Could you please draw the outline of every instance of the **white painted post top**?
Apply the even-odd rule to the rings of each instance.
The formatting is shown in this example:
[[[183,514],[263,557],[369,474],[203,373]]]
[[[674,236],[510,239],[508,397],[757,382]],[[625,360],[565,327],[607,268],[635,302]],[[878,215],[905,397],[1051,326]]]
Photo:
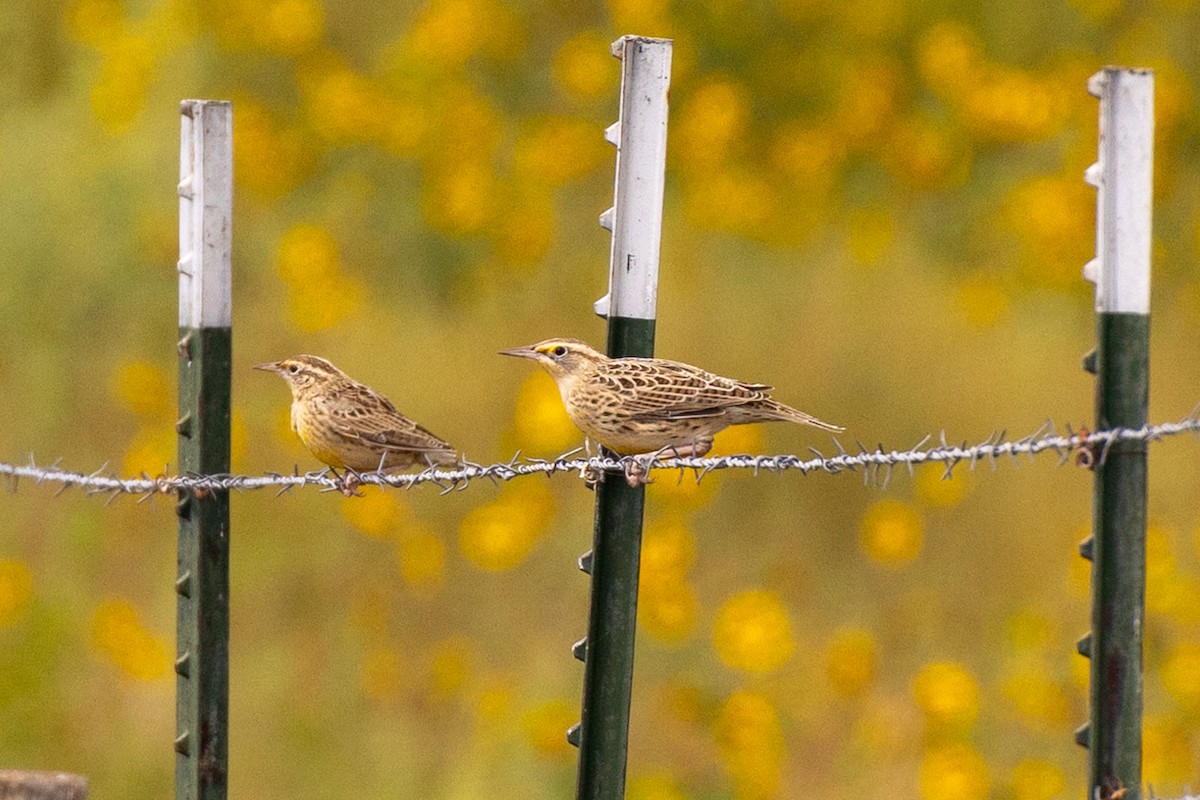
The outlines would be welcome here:
[[[614,206],[600,216],[600,224],[613,232],[608,295],[595,302],[595,312],[601,316],[655,319],[664,189],[669,86],[673,41],[668,39],[625,36],[613,43],[612,54],[622,60],[622,79],[618,122],[606,130],[606,139],[617,147]]]
[[[232,176],[232,107],[229,101],[184,100],[181,104],[181,150],[179,194],[179,323],[181,327],[213,328],[231,326]]]
[[[1086,170],[1085,180],[1097,189],[1096,257],[1084,267],[1084,277],[1096,284],[1096,312],[1148,314],[1150,309],[1150,256],[1151,252],[1154,109],[1154,74],[1152,70],[1106,67],[1088,80],[1088,92],[1100,99],[1098,160]]]

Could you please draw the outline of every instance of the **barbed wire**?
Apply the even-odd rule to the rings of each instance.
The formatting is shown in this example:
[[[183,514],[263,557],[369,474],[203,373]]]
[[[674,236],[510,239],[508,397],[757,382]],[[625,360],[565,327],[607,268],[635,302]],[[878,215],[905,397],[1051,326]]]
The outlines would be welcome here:
[[[799,471],[803,476],[813,471],[834,474],[862,471],[864,483],[874,482],[886,487],[896,467],[906,467],[910,475],[918,464],[943,464],[947,479],[964,463],[973,471],[980,462],[994,468],[1005,459],[1017,462],[1050,452],[1058,454],[1060,465],[1072,459],[1083,468],[1103,463],[1114,444],[1129,442],[1149,443],[1185,433],[1200,434],[1200,406],[1179,422],[1093,432],[1083,429],[1076,431],[1067,425],[1063,434],[1049,421],[1031,434],[1009,441],[1002,430],[975,444],[951,444],[943,431],[933,446],[929,434],[908,450],[885,450],[881,444],[872,449],[856,441],[856,449],[847,451],[835,437],[836,455],[828,456],[813,447],[811,458],[793,454],[650,458],[645,456],[607,457],[580,457],[578,449],[551,460],[514,456],[509,461],[484,465],[464,460],[452,467],[431,467],[420,472],[399,474],[375,472],[353,473],[353,484],[408,488],[430,483],[446,493],[466,488],[473,481],[483,479],[498,483],[526,476],[574,473],[586,479],[602,473],[623,472],[632,460],[648,470],[680,470],[680,481],[690,470],[697,482],[713,472],[728,469],[750,470],[754,474]],[[199,495],[215,491],[238,491],[276,488],[280,494],[299,487],[316,487],[323,491],[347,491],[346,477],[333,470],[252,475],[226,474],[185,474],[121,478],[107,471],[107,464],[89,474],[60,468],[59,461],[39,467],[31,455],[27,464],[0,463],[0,477],[7,478],[10,491],[16,491],[22,478],[38,484],[59,484],[56,496],[72,488],[82,488],[87,494],[110,495],[109,502],[121,495],[143,495],[142,499],[187,490]]]

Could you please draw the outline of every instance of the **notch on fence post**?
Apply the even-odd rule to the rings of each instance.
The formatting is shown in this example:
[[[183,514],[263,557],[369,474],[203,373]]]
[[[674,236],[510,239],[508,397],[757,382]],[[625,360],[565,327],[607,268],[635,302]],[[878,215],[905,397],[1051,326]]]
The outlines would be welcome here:
[[[602,225],[613,232],[608,294],[594,305],[597,313],[608,318],[607,352],[611,356],[653,356],[659,252],[664,184],[667,116],[672,40],[625,36],[613,43],[612,53],[623,61],[619,121],[606,130],[606,139],[617,147],[614,206],[599,217]],[[585,664],[581,722],[568,732],[568,740],[580,748],[576,797],[582,800],[619,800],[624,794],[632,684],[644,494],[644,486],[630,487],[619,473],[608,473],[596,489],[596,512],[593,550],[580,559],[580,569],[592,575],[588,635],[571,649]]]
[[[230,463],[232,135],[232,110],[230,102],[188,100],[181,103],[179,314],[179,419],[177,425],[180,473],[229,473]],[[224,800],[227,789],[229,586],[229,500],[227,491],[195,492],[181,488],[176,509],[179,517],[177,592],[177,707],[175,796],[179,800]]]
[[[1097,256],[1083,268],[1085,277],[1096,284],[1097,347],[1085,360],[1085,368],[1096,374],[1096,429],[1141,428],[1146,424],[1148,401],[1151,221],[1153,150],[1153,71],[1107,68],[1090,77],[1087,90],[1099,99],[1099,160],[1086,170],[1086,180],[1097,189]],[[1079,651],[1090,658],[1090,721],[1077,732],[1077,740],[1089,749],[1088,798],[1109,799],[1122,789],[1125,800],[1137,800],[1141,790],[1143,659],[1142,632],[1144,620],[1147,469],[1145,441],[1114,442],[1095,462],[1093,534],[1081,547],[1081,555],[1092,560],[1092,630],[1079,641]]]

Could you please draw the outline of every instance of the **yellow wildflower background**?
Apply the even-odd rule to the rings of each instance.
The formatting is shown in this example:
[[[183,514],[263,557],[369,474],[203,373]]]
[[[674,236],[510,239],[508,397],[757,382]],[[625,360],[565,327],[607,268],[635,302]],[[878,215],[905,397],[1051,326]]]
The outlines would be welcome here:
[[[328,357],[479,461],[557,455],[581,444],[548,378],[494,352],[557,334],[604,342],[591,302],[605,291],[609,238],[594,222],[611,201],[613,153],[601,133],[615,118],[619,72],[607,45],[624,32],[675,38],[657,352],[776,387],[779,398],[849,429],[842,441],[902,448],[943,430],[952,441],[1031,432],[1045,421],[1092,423],[1093,384],[1078,363],[1093,342],[1092,291],[1079,272],[1094,250],[1094,195],[1081,176],[1095,157],[1097,108],[1083,82],[1107,62],[1155,68],[1157,79],[1152,419],[1184,416],[1200,399],[1200,256],[1199,17],[1192,4],[1090,0],[922,5],[889,0],[739,2],[422,0],[349,4],[315,0],[69,0],[0,4],[6,38],[0,122],[0,459],[154,475],[174,469],[178,100],[192,97],[232,99],[235,118],[233,469],[252,473],[316,468],[288,428],[286,387],[249,366],[304,351]],[[1088,567],[1075,551],[1089,524],[1091,473],[1044,458],[1033,464],[918,469],[865,483],[856,475],[659,474],[647,494],[628,796],[643,800],[867,797],[1044,800],[1083,793],[1085,757],[1071,733],[1086,718],[1087,664],[1073,645],[1090,624]],[[233,497],[230,786],[232,797],[570,797],[576,757],[563,733],[577,719],[582,673],[569,648],[586,630],[588,583],[574,562],[590,546],[593,496],[571,475],[454,492],[246,493]],[[0,764],[86,773],[97,797],[163,798],[172,788],[175,527],[171,498],[112,501],[22,483],[0,499]],[[1174,440],[1152,446],[1147,608],[1145,778],[1160,796],[1178,795],[1200,776],[1200,535],[1194,441]],[[718,453],[833,451],[827,434],[782,424],[722,433]]]

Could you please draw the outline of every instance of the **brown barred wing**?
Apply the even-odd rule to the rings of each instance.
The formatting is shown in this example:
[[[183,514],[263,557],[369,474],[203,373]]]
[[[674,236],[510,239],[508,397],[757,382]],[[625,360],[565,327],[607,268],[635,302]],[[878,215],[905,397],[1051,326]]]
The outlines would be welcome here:
[[[609,391],[617,394],[620,410],[631,418],[644,420],[689,419],[725,416],[730,408],[756,403],[766,398],[767,385],[745,383],[715,375],[697,367],[669,360],[628,358],[611,360],[600,369],[594,379]]]

